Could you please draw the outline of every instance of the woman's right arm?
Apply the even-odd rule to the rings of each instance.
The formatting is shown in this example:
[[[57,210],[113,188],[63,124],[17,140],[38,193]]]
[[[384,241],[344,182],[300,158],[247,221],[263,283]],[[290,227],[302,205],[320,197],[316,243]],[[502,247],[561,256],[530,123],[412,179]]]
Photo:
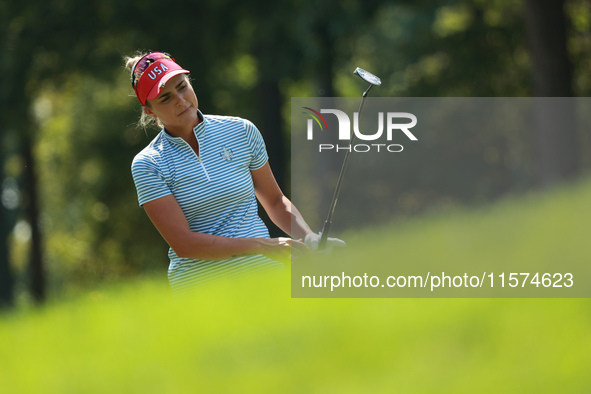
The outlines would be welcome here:
[[[292,246],[297,250],[305,250],[306,246],[302,242],[286,238],[232,238],[201,233],[192,232],[182,210],[173,195],[168,195],[143,204],[144,209],[152,222],[169,245],[179,257],[207,260],[223,260],[250,255],[261,254],[278,261],[285,261],[289,259]]]

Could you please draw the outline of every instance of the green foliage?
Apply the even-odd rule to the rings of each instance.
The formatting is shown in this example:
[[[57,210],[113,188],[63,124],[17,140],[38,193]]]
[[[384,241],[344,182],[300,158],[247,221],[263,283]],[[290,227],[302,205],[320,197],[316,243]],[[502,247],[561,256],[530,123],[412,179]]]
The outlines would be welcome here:
[[[375,22],[369,30],[359,38],[359,50],[355,52],[355,64],[365,64],[383,77],[384,96],[515,96],[529,95],[528,76],[530,65],[528,61],[527,48],[523,27],[522,4],[518,1],[481,2],[477,1],[447,1],[434,6],[431,2],[417,5],[405,2],[383,5],[376,15]]]
[[[86,286],[98,280],[111,280],[125,276],[134,275],[151,268],[163,269],[166,265],[166,245],[138,205],[130,172],[132,157],[149,142],[156,132],[138,130],[135,125],[137,115],[135,98],[131,96],[127,76],[121,73],[114,87],[90,78],[73,78],[57,92],[55,88],[46,88],[37,100],[47,107],[41,125],[37,148],[37,157],[43,164],[40,175],[43,201],[48,263],[57,286],[61,282],[62,291],[72,287]]]
[[[0,316],[0,379],[6,392],[102,393],[115,387],[125,393],[246,392],[345,392],[393,392],[421,393],[446,391],[455,393],[496,392],[583,392],[591,383],[588,373],[591,319],[588,300],[566,299],[291,299],[287,273],[259,275],[213,284],[187,297],[171,298],[165,280],[149,278],[97,289],[80,297],[57,300],[40,309],[17,311]],[[468,265],[487,261],[488,244],[497,243],[504,254],[530,260],[560,256],[567,258],[585,257],[589,252],[551,238],[554,229],[562,229],[564,239],[572,237],[575,244],[584,237],[589,210],[576,209],[591,198],[590,181],[552,193],[507,201],[480,212],[460,209],[453,215],[425,217],[381,229],[379,239],[374,230],[358,234],[355,240],[371,250],[396,248],[407,256],[438,250],[442,267],[459,258]],[[535,244],[514,236],[523,228],[529,229],[538,240]],[[447,254],[446,249],[463,252]],[[448,235],[442,239],[441,228]]]
[[[591,75],[588,71],[591,66],[591,35],[591,6],[588,2],[580,0],[567,2],[566,12],[571,24],[571,31],[568,44],[572,62],[575,70],[574,84],[574,90],[577,96],[588,96],[591,91]]]

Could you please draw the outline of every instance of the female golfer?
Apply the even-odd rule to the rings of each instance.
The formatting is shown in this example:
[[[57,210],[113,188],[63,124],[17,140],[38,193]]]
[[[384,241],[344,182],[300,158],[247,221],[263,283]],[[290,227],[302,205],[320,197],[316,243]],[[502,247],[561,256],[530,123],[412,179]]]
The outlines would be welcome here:
[[[178,65],[167,53],[153,52],[145,55],[127,59],[127,67],[131,69],[132,86],[143,109],[141,124],[148,119],[159,124],[162,129],[155,139],[133,159],[132,172],[140,204],[170,247],[168,277],[174,292],[178,295],[205,280],[273,268],[283,267],[282,261],[289,259],[292,249],[295,254],[316,248],[319,236],[311,231],[299,212],[283,194],[276,182],[268,163],[268,158],[264,142],[259,131],[250,121],[235,117],[203,115],[199,110],[197,97],[187,76],[189,72]],[[276,225],[294,238],[269,238],[268,230],[258,215],[256,197]],[[333,246],[344,245],[343,241],[331,238],[328,243]]]

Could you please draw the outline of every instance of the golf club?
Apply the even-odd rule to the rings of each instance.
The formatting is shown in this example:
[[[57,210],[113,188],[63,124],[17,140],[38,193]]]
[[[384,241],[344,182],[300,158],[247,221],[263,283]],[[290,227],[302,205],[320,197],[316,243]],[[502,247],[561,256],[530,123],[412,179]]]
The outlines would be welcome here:
[[[324,223],[321,233],[321,238],[319,242],[318,250],[321,251],[325,249],[328,236],[332,223],[332,219],[339,195],[342,181],[351,151],[347,149],[343,162],[337,182],[336,186],[327,218]],[[365,98],[373,86],[380,86],[381,82],[380,78],[369,72],[358,67],[353,72],[365,81],[370,84],[366,91],[363,93],[362,98],[358,112],[358,119],[360,122],[361,114]],[[354,134],[351,140],[351,146],[355,138]]]

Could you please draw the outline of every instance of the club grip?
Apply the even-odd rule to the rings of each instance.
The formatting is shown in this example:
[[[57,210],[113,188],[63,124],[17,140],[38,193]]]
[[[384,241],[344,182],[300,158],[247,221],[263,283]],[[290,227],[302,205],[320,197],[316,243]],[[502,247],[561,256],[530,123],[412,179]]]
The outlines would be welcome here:
[[[331,227],[332,223],[331,221],[325,221],[322,229],[320,241],[319,242],[318,251],[321,251],[325,249],[329,232]]]

